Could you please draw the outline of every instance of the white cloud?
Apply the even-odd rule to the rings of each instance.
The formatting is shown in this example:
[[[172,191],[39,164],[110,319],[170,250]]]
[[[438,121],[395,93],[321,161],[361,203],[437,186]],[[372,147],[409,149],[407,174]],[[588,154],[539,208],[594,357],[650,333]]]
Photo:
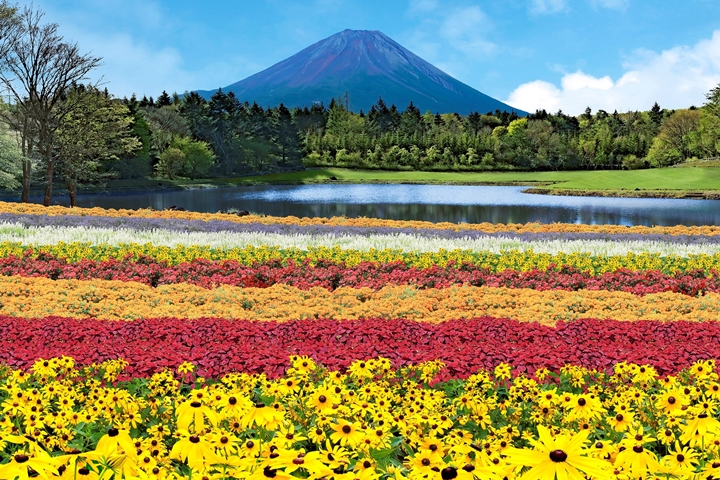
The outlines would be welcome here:
[[[552,14],[568,10],[570,5],[568,0],[530,0],[529,11],[532,14]],[[590,0],[591,5],[595,8],[605,8],[617,10],[623,10],[627,8],[630,0]]]
[[[567,7],[566,0],[531,0],[530,12],[536,14],[543,14],[556,13],[565,10]]]
[[[479,6],[450,9],[440,9],[438,0],[410,0],[407,13],[420,21],[414,30],[410,32],[403,43],[408,46],[410,50],[452,76],[459,78],[467,75],[472,60],[479,61],[486,60],[496,53],[497,45],[488,39],[488,34],[493,28],[491,20]]]
[[[686,108],[692,105],[701,106],[705,100],[704,94],[720,83],[720,30],[716,30],[710,39],[704,39],[692,46],[679,46],[658,53],[650,51],[638,51],[631,60],[624,63],[625,73],[615,80],[608,76],[598,78],[580,71],[565,74],[560,81],[560,85],[538,80],[522,84],[511,93],[505,102],[517,108],[532,112],[538,109],[553,111],[560,109],[569,114],[580,114],[588,105],[594,110],[602,109],[609,111],[648,110],[656,101],[664,108]]]
[[[410,0],[409,4],[409,8],[410,12],[429,12],[435,10],[439,5],[438,0]]]
[[[592,5],[596,7],[602,7],[612,9],[622,10],[626,8],[629,4],[629,0],[592,0]]]
[[[129,96],[133,93],[155,97],[164,90],[181,93],[188,87],[192,75],[182,69],[182,58],[180,53],[172,48],[155,49],[139,43],[127,34],[119,34],[101,38],[97,37],[89,42],[81,42],[93,46],[93,53],[102,56],[104,65],[98,69],[98,73],[103,75],[109,91],[118,96]]]
[[[440,29],[441,36],[450,42],[453,47],[472,57],[485,56],[491,53],[495,50],[496,46],[485,38],[486,32],[491,28],[491,24],[490,20],[484,12],[477,6],[467,7],[468,8],[454,10],[449,13],[444,19]]]

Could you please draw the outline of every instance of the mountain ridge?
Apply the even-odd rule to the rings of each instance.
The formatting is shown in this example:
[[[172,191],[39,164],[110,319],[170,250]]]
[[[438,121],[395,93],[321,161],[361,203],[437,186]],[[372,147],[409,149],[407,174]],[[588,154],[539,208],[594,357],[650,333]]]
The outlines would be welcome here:
[[[412,102],[422,111],[468,114],[473,111],[482,112],[501,110],[525,113],[478,91],[447,74],[377,30],[353,30],[347,29],[314,44],[260,72],[222,88],[226,92],[233,92],[240,101],[256,102],[263,106],[275,106],[281,103],[288,107],[309,106],[318,102],[326,103],[348,91],[351,109],[367,111],[381,96],[387,105],[394,104],[400,109]],[[209,98],[214,92],[198,90],[199,95]]]

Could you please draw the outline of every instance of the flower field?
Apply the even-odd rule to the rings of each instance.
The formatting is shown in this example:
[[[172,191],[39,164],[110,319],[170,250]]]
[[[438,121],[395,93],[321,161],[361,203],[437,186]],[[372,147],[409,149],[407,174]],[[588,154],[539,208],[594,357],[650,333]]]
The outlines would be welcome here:
[[[0,479],[52,478],[73,479],[445,479],[720,479],[720,382],[715,363],[720,351],[720,227],[637,227],[574,225],[476,225],[360,219],[306,219],[172,212],[50,208],[0,203]]]

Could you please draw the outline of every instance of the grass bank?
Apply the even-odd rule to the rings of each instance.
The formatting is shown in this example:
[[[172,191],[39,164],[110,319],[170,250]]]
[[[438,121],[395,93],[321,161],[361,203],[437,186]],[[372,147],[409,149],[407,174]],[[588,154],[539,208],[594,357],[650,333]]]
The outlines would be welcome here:
[[[412,183],[488,185],[529,185],[528,193],[565,195],[617,196],[671,198],[720,198],[720,168],[704,167],[690,168],[672,168],[628,171],[615,170],[543,172],[411,172],[357,170],[334,168],[315,169],[306,171],[233,179],[239,184],[272,183]]]
[[[278,184],[389,183],[491,185],[521,185],[530,187],[525,191],[533,193],[564,195],[672,198],[707,198],[720,199],[720,168],[708,167],[689,167],[625,171],[618,170],[542,172],[450,172],[358,170],[338,168],[322,168],[268,175],[194,180],[181,179],[171,180],[142,179],[136,180],[111,180],[103,187],[81,189],[81,193],[126,193],[263,184]],[[63,195],[66,191],[60,185],[55,191],[55,195]]]

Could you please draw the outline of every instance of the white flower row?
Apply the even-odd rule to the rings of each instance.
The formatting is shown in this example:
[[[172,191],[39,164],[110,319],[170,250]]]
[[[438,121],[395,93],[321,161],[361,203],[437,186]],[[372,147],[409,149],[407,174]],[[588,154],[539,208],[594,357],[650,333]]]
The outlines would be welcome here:
[[[113,245],[150,243],[157,246],[200,245],[224,249],[251,246],[276,246],[282,248],[337,247],[361,251],[390,249],[404,251],[435,252],[441,250],[462,250],[500,252],[513,250],[552,254],[580,252],[605,256],[648,253],[683,256],[720,253],[720,244],[681,244],[652,241],[572,240],[525,241],[514,239],[491,237],[449,239],[421,237],[408,234],[361,236],[351,235],[345,236],[261,233],[257,232],[245,233],[224,232],[218,233],[168,231],[164,230],[142,230],[81,227],[25,227],[19,224],[0,223],[0,242],[17,242],[29,246],[53,245],[62,242],[69,243],[76,242]]]

